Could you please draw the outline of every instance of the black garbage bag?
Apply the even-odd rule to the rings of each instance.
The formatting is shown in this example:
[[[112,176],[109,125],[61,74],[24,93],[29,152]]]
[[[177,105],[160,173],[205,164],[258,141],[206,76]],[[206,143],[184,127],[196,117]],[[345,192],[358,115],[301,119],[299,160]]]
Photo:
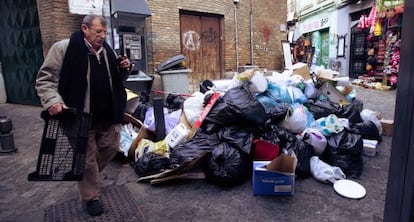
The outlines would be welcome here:
[[[338,112],[340,107],[339,104],[333,102],[328,100],[312,100],[310,99],[304,104],[313,115],[315,120],[320,118],[325,117],[331,114],[335,114]]]
[[[141,177],[150,175],[158,173],[169,168],[171,164],[169,159],[166,157],[160,155],[153,152],[147,152],[149,153],[144,153],[141,157],[137,159],[134,165],[134,169],[137,175],[141,176]]]
[[[235,148],[240,151],[246,154],[250,154],[251,152],[253,141],[253,134],[247,130],[243,129],[234,126],[230,126],[225,128],[218,132],[218,140],[226,143],[230,146]]]
[[[171,110],[175,111],[181,109],[185,100],[185,98],[181,96],[173,94],[168,94],[166,100],[165,99],[166,107],[170,110]]]
[[[224,127],[216,133],[208,134],[203,131],[199,131],[192,139],[176,147],[171,150],[170,158],[172,163],[176,164],[180,164],[186,161],[190,161],[195,158],[200,157],[203,153],[211,151],[217,146],[223,143],[225,143],[232,147],[237,149],[243,153],[250,154],[253,141],[253,134],[247,130],[239,128],[234,126]]]
[[[145,103],[139,103],[136,108],[132,114],[132,116],[141,121],[144,122],[146,113],[146,111],[151,107],[153,106]]]
[[[360,114],[363,109],[363,103],[361,100],[355,99],[351,101],[353,102],[346,105],[339,109],[336,115],[339,118],[346,118],[348,119],[350,123],[358,123],[363,121]]]
[[[218,100],[213,108],[209,113],[205,119],[209,121],[219,125],[240,125],[252,127],[258,126],[262,126],[266,123],[267,118],[264,107],[257,101],[255,95],[250,91],[249,84],[246,80],[241,86],[235,87],[230,89]]]
[[[206,158],[205,163],[202,167],[209,179],[213,182],[221,184],[221,183],[234,185],[243,180],[247,174],[246,167],[251,166],[251,160],[250,156],[253,140],[253,134],[247,130],[233,126],[225,127],[216,133],[208,134],[202,131],[198,132],[193,139],[172,149],[170,156],[171,164],[182,164],[183,162],[187,162],[199,157],[207,151],[212,154]]]
[[[344,130],[327,138],[327,146],[323,154],[322,160],[333,166],[340,167],[345,174],[349,178],[358,178],[361,176],[363,163],[362,157],[363,147],[363,143],[362,136],[344,129]]]
[[[312,145],[309,144],[301,140],[297,139],[292,142],[288,143],[285,148],[288,152],[293,150],[295,153],[298,159],[296,168],[295,172],[298,177],[306,178],[307,177],[311,176],[310,163],[310,161],[311,157],[315,155],[314,152]]]
[[[135,108],[131,114],[132,114],[132,116],[139,120],[143,122],[145,119],[145,115],[148,108],[152,107],[152,105],[149,101],[149,93],[146,91],[141,91],[139,98],[139,102],[135,107]]]
[[[269,142],[273,144],[278,144],[281,149],[286,148],[286,144],[291,143],[293,143],[296,139],[295,135],[285,128],[281,126],[279,126],[273,123],[271,123],[266,125],[266,126],[263,130],[257,137],[261,139]]]
[[[278,105],[271,107],[267,110],[267,114],[268,118],[270,118],[273,123],[279,123],[285,119],[286,119],[287,116],[291,116],[293,112],[293,109],[292,109],[290,104],[286,103],[279,103]]]
[[[360,123],[354,123],[350,125],[350,132],[352,132],[361,135],[363,139],[377,140],[379,142],[383,141],[382,140],[382,138],[377,127],[376,127],[375,123],[369,120],[367,120]]]
[[[211,153],[211,157],[207,157],[206,164],[204,171],[206,175],[207,180],[216,184],[224,186],[234,186],[239,184],[246,179],[250,175],[251,171],[251,158],[246,154],[231,146],[227,143],[222,143],[215,147]]]
[[[219,139],[217,134],[213,133],[214,134],[207,134],[202,132],[198,132],[192,139],[171,149],[170,157],[170,161],[174,164],[180,164],[184,162],[188,162],[196,158],[200,157],[203,153],[212,151],[213,148],[221,143],[223,143]]]

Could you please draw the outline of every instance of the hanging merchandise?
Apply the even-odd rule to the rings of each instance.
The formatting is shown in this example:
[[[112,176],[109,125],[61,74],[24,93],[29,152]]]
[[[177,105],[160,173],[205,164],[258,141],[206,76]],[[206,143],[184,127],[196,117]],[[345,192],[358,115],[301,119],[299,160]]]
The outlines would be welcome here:
[[[387,10],[386,18],[388,19],[392,19],[395,15],[395,10],[392,8]]]
[[[357,28],[361,31],[366,28],[369,27],[367,20],[367,16],[365,15],[361,15],[360,19],[357,25]]]
[[[375,36],[381,36],[382,34],[382,28],[380,20],[378,20],[375,22],[374,35]]]
[[[369,15],[367,19],[367,22],[370,27],[370,29],[369,33],[373,33],[375,28],[376,18],[377,11],[376,10],[376,5],[374,4],[371,9]]]
[[[403,14],[404,10],[404,5],[400,5],[398,6],[397,6],[394,8],[395,12],[395,14],[399,15],[397,14]]]

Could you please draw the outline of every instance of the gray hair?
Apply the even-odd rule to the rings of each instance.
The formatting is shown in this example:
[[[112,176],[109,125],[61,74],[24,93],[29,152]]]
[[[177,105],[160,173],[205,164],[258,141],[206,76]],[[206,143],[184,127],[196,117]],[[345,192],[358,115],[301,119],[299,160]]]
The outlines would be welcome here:
[[[91,27],[92,23],[93,20],[97,18],[99,19],[100,24],[106,27],[107,23],[106,19],[103,16],[94,14],[90,14],[85,16],[82,22],[82,24],[84,24],[89,27]]]

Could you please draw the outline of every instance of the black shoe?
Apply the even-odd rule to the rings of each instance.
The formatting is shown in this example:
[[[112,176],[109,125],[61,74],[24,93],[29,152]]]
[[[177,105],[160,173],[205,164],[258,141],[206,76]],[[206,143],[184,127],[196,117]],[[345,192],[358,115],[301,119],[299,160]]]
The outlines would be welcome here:
[[[97,216],[102,214],[103,212],[103,208],[99,201],[100,200],[95,199],[95,200],[90,201],[86,203],[86,209],[89,215],[93,216]]]

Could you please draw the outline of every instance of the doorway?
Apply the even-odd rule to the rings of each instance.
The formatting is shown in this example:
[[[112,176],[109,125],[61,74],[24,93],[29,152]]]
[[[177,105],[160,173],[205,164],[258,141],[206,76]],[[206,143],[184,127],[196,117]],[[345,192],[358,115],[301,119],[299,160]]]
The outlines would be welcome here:
[[[368,34],[368,29],[360,30],[357,28],[357,24],[355,24],[351,29],[351,37],[350,58],[349,71],[350,69],[349,77],[353,79],[358,79],[359,76],[366,73],[367,48],[367,41],[366,39],[369,33]]]
[[[221,79],[223,67],[222,38],[223,40],[222,31],[222,16],[207,14],[202,14],[185,11],[181,11],[180,16],[181,51],[186,58],[186,66],[193,71],[189,76],[190,87],[198,86],[201,81],[208,79],[212,80]]]
[[[7,102],[11,103],[31,105],[41,105],[35,89],[35,81],[39,67],[43,64],[43,53],[38,14],[36,0],[15,1],[13,0],[2,0],[0,3],[0,13],[3,17],[0,20],[0,43],[0,58],[7,97]]]

